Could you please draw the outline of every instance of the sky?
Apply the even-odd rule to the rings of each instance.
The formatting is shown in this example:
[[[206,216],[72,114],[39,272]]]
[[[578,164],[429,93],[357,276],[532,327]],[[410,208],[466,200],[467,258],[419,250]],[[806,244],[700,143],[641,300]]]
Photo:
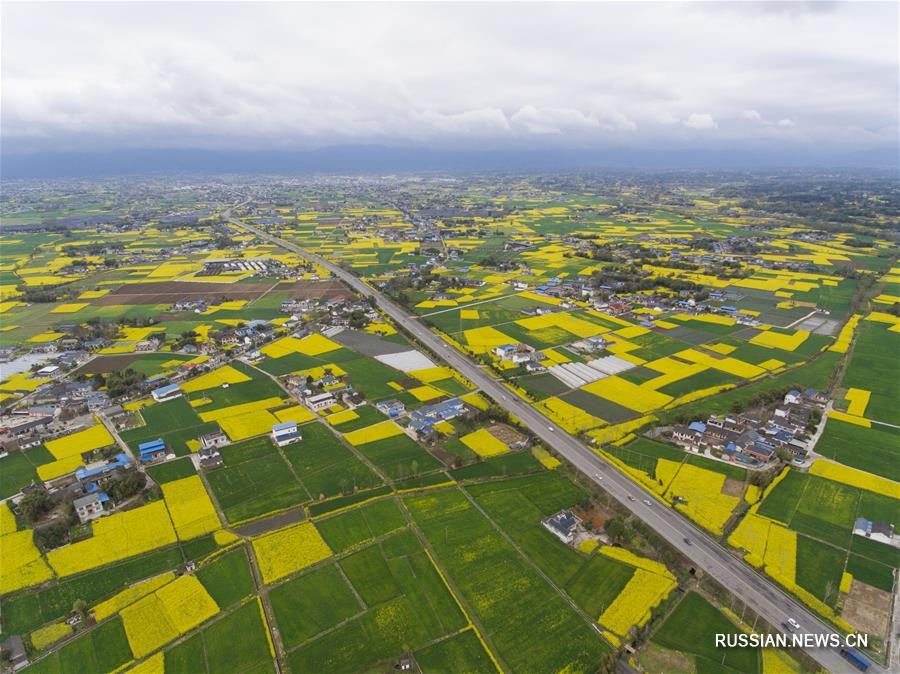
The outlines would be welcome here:
[[[308,149],[349,143],[454,149],[522,149],[669,148],[847,152],[895,147],[898,142],[898,3],[512,3],[2,3],[1,137],[3,154],[160,148],[249,150]]]

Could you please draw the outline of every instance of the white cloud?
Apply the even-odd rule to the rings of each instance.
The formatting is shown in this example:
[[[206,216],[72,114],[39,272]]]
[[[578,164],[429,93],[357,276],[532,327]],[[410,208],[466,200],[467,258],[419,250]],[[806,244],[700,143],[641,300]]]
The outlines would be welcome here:
[[[783,128],[787,128],[792,127],[796,124],[789,118],[779,119],[776,125]]]
[[[524,3],[516,5],[485,3],[69,3],[5,3],[0,36],[3,93],[0,132],[5,150],[191,146],[285,148],[352,142],[445,143],[470,147],[547,145],[578,147],[621,145],[656,147],[727,143],[748,146],[794,142],[801,134],[787,134],[784,121],[802,119],[803,141],[848,146],[896,141],[898,124],[898,5],[893,3],[829,4],[827,12],[807,5],[761,9],[734,3]]]
[[[691,113],[688,118],[684,121],[684,125],[690,128],[702,130],[718,129],[718,124],[711,114],[705,113]]]

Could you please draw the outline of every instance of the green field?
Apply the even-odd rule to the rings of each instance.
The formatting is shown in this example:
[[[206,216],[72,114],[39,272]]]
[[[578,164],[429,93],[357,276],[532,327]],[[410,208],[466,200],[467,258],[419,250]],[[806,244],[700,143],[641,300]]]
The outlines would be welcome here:
[[[226,466],[207,474],[207,480],[214,496],[229,522],[239,522],[307,501],[311,497],[293,475],[288,465],[267,437],[250,440],[224,447],[220,450]]]
[[[900,430],[888,426],[874,425],[868,428],[830,418],[827,422],[824,432],[816,445],[816,452],[846,465],[900,482]]]
[[[694,656],[697,672],[741,672],[749,674],[756,674],[762,671],[761,656],[757,649],[745,648],[716,648],[715,643],[715,633],[733,634],[739,631],[725,616],[700,595],[694,592],[689,592],[651,638],[653,642],[665,648]]]
[[[33,664],[27,671],[38,674],[66,674],[80,672],[111,672],[129,662],[132,658],[122,620],[117,616],[85,635],[70,642],[58,650]]]
[[[378,538],[405,526],[406,522],[394,499],[386,499],[334,516],[316,521],[317,529],[333,551],[337,553],[343,552],[371,540]]]
[[[197,571],[196,575],[220,608],[225,609],[251,594],[255,591],[255,585],[249,569],[247,556],[245,551],[243,547],[229,552],[209,563],[201,566]]]

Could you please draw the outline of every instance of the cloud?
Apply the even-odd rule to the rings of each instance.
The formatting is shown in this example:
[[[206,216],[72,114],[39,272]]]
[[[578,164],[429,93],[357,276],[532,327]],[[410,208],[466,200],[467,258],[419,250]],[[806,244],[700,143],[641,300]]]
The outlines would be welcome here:
[[[793,127],[795,125],[793,121],[789,118],[786,118],[778,120],[777,125],[778,127],[787,128]]]
[[[851,148],[896,142],[898,123],[898,5],[891,3],[803,4],[692,3],[526,3],[514,6],[486,3],[46,3],[5,3],[0,35],[3,95],[0,101],[0,136],[4,151],[178,147],[292,148],[345,143],[442,144],[480,149],[494,147],[760,147],[802,142]],[[802,133],[779,120],[802,121]]]
[[[718,129],[718,124],[711,114],[705,113],[691,113],[688,118],[684,121],[684,125],[690,128],[701,130]]]

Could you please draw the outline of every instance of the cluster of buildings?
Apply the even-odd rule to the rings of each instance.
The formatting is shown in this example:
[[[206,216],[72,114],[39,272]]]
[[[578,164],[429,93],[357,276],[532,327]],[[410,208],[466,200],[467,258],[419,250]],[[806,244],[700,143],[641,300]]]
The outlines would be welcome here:
[[[793,462],[801,463],[806,459],[809,449],[806,433],[807,426],[816,407],[822,410],[829,400],[826,395],[813,389],[802,392],[793,389],[785,395],[783,403],[777,406],[769,419],[762,421],[739,415],[720,417],[712,415],[705,421],[694,421],[687,425],[676,425],[672,430],[672,441],[690,451],[697,452],[709,450],[731,460],[753,467],[761,467],[777,459],[780,450],[791,453]]]
[[[543,372],[546,368],[539,362],[540,354],[534,348],[527,344],[523,343],[515,343],[496,346],[492,350],[493,355],[500,359],[501,363],[507,363],[514,367],[523,367],[527,372],[532,373]]]

